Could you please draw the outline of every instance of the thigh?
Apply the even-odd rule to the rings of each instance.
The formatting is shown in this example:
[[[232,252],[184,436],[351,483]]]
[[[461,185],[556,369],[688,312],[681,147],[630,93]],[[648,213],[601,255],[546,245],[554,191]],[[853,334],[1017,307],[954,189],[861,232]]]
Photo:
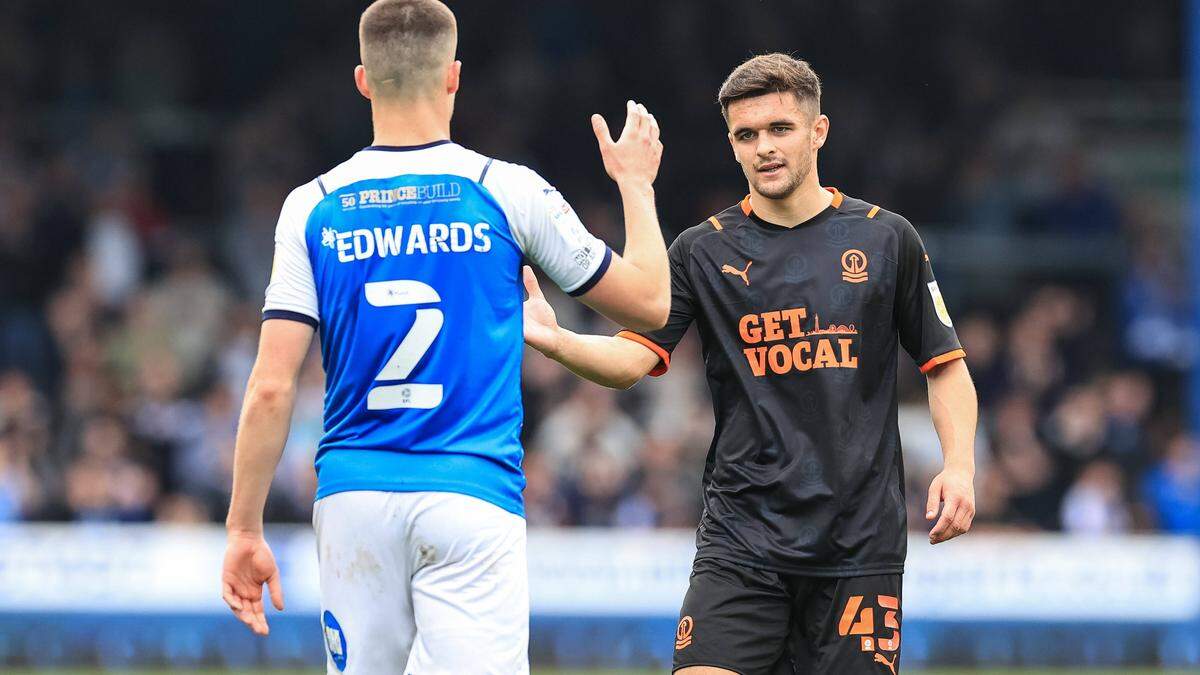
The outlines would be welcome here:
[[[803,583],[808,587],[797,610],[796,632],[789,641],[798,672],[819,675],[896,675],[899,671],[902,575],[892,574],[829,579],[807,578]]]
[[[410,570],[405,550],[395,493],[357,491],[339,493],[322,498],[314,506],[314,525],[317,537],[323,627],[327,656],[327,672],[332,673],[402,675],[414,637],[414,624],[408,583]]]
[[[413,559],[412,597],[417,632],[407,671],[415,675],[441,674],[510,675],[528,672],[528,619],[529,609],[525,519],[474,497],[449,493],[418,493],[419,504],[414,510],[409,543]]]
[[[784,650],[791,609],[786,590],[777,574],[710,558],[695,560],[676,635],[673,667],[674,671],[704,672],[695,667],[720,668],[744,675],[765,675],[773,673]]]

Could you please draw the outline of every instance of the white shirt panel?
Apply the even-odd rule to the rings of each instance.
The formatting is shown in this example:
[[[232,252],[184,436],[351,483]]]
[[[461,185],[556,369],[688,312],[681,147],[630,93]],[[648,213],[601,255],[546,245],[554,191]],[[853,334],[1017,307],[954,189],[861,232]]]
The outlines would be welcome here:
[[[534,171],[521,165],[495,160],[484,178],[483,184],[501,205],[508,217],[513,236],[525,255],[541,268],[562,290],[571,293],[597,280],[596,275],[602,274],[612,255],[606,244],[589,232],[561,193]]]
[[[265,312],[274,310],[300,313],[319,321],[318,303],[313,272],[307,249],[306,234],[306,224],[313,210],[324,196],[316,181],[312,181],[293,190],[283,204],[275,235],[275,249],[271,279],[266,291]]]

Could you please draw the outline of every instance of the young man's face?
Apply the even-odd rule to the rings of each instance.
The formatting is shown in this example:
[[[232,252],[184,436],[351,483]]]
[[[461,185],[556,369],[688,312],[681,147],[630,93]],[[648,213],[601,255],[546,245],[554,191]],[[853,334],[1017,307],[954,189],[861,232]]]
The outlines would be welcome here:
[[[815,165],[815,152],[824,144],[828,129],[828,117],[816,113],[813,103],[803,103],[791,92],[780,92],[736,100],[728,104],[726,112],[729,130],[729,138],[735,155],[753,189],[762,196],[773,199],[783,199],[793,193],[803,182]]]

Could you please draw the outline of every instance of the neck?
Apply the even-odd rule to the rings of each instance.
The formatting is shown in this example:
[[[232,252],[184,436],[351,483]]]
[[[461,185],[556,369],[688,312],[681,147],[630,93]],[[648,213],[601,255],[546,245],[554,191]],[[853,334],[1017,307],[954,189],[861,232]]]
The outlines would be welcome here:
[[[758,216],[769,222],[786,227],[791,227],[807,221],[820,213],[832,204],[833,194],[821,187],[814,167],[798,188],[785,197],[778,199],[769,198],[759,194],[751,185],[750,190],[752,208]]]
[[[400,146],[414,146],[450,138],[450,117],[448,106],[443,102],[431,100],[421,100],[397,102],[388,102],[372,100],[373,145]]]

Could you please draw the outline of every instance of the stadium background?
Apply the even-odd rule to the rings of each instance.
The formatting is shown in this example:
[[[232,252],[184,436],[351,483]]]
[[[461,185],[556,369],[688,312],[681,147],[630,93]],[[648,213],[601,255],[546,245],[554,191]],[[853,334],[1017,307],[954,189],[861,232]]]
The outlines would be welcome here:
[[[666,151],[656,193],[669,238],[742,197],[745,182],[729,151],[714,95],[726,72],[749,55],[780,49],[809,59],[823,79],[832,132],[819,166],[823,182],[907,216],[925,237],[980,394],[976,529],[965,539],[930,550],[921,536],[923,495],[941,460],[917,371],[903,356],[901,418],[914,537],[906,587],[905,662],[911,666],[1200,666],[1200,453],[1194,190],[1189,190],[1189,61],[1200,8],[1193,2],[967,2],[511,2],[455,1],[464,71],[452,134],[464,146],[532,166],[560,188],[590,228],[619,250],[622,229],[616,192],[602,169],[587,120],[596,111],[616,122],[627,97],[645,102],[661,122]],[[304,527],[310,515],[322,388],[319,359],[312,359],[268,510],[291,604],[268,642],[253,641],[220,606],[215,582],[237,409],[253,357],[278,208],[288,191],[370,142],[369,110],[351,84],[360,2],[323,1],[55,3],[4,0],[0,20],[0,520],[0,663],[39,669],[72,665],[319,665],[322,651]],[[527,469],[534,603],[532,654],[539,667],[658,667],[668,658],[713,420],[694,334],[676,351],[670,375],[619,394],[584,383],[534,353],[525,363]],[[595,332],[615,328],[560,295],[554,299],[565,325]]]

